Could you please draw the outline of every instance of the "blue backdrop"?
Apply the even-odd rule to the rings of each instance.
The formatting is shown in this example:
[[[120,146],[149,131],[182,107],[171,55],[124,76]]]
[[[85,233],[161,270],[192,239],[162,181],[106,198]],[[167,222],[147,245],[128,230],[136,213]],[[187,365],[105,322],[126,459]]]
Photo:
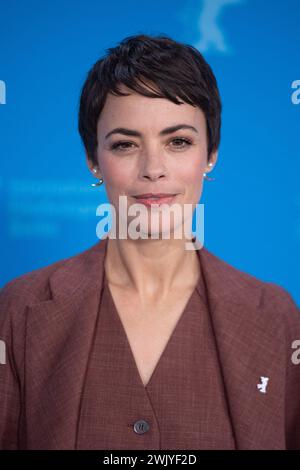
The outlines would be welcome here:
[[[124,37],[140,33],[169,35],[175,39],[197,47],[212,66],[218,81],[224,107],[223,112],[222,138],[217,165],[211,175],[217,179],[212,182],[206,181],[201,202],[205,204],[205,246],[216,255],[238,268],[266,281],[274,282],[287,289],[300,305],[299,272],[300,216],[299,164],[300,81],[299,24],[300,4],[299,0],[164,0],[148,2],[137,0],[107,2],[87,0],[83,1],[52,0],[47,2],[2,0],[0,4],[0,68],[1,236],[1,285],[17,276],[80,252],[97,242],[96,225],[99,220],[95,213],[98,204],[107,200],[104,186],[97,190],[89,185],[95,180],[87,169],[84,152],[77,130],[77,114],[80,89],[90,67],[109,47],[113,47]]]

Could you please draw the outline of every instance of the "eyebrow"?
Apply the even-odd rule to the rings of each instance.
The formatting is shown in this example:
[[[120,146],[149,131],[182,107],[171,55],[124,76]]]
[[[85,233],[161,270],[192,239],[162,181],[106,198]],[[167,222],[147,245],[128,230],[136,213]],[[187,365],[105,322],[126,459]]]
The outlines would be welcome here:
[[[190,125],[184,124],[179,124],[177,125],[168,127],[159,132],[159,135],[162,136],[173,133],[180,129],[189,129],[197,133],[198,133],[197,129],[194,127]],[[118,133],[119,134],[123,134],[129,136],[142,137],[142,133],[139,132],[135,130],[119,127],[118,127],[109,132],[105,137],[105,141],[110,135]]]

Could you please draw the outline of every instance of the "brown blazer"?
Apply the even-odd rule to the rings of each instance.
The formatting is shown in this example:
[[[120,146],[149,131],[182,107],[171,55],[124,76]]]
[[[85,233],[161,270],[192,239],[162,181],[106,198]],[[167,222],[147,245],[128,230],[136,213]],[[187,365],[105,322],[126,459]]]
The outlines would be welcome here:
[[[107,238],[99,241],[84,252],[15,278],[3,287],[0,294],[0,339],[6,343],[6,364],[0,364],[0,449],[74,449],[75,445],[81,395],[91,340],[97,314],[101,291]],[[205,247],[197,252],[200,258],[229,407],[238,449],[300,449],[300,364],[290,358],[298,351],[291,347],[294,340],[300,340],[300,311],[288,292],[276,284],[261,281],[248,274],[238,270],[210,252]],[[257,387],[262,377],[269,377],[265,393],[261,393]],[[300,360],[300,353],[293,356]]]

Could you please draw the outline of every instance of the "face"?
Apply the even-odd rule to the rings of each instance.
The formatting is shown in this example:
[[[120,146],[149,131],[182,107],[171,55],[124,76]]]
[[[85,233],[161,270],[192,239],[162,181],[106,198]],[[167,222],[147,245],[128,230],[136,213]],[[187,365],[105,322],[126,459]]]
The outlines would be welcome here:
[[[151,98],[140,95],[122,85],[120,90],[131,93],[129,96],[122,96],[108,95],[97,125],[97,134],[98,144],[97,151],[98,173],[92,175],[103,178],[109,202],[114,205],[118,220],[119,212],[119,195],[127,196],[127,208],[141,202],[133,196],[149,193],[160,193],[175,194],[174,198],[168,202],[169,206],[160,206],[155,210],[159,212],[160,227],[155,226],[151,214],[154,206],[143,205],[144,210],[140,217],[140,231],[150,233],[150,230],[161,233],[168,229],[166,225],[166,217],[162,217],[165,210],[177,202],[183,211],[185,204],[191,205],[195,208],[201,197],[203,185],[203,173],[211,171],[213,167],[209,167],[207,161],[207,133],[205,116],[201,109],[185,103],[178,106],[165,98]],[[182,217],[179,221],[169,219],[170,233],[174,233],[183,222]],[[136,135],[129,135],[121,132],[111,133],[115,128],[120,128],[135,131]],[[181,128],[176,131],[161,133],[167,128],[179,125],[191,126],[187,128]],[[216,152],[210,159],[214,166],[217,156]],[[129,223],[135,217],[128,217],[127,211],[127,219]],[[95,165],[88,161],[91,170]]]

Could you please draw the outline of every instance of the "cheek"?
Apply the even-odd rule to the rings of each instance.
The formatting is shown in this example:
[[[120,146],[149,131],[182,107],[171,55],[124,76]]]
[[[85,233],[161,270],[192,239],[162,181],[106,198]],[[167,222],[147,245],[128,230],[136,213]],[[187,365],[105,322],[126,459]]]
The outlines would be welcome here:
[[[196,162],[192,162],[187,165],[183,166],[178,174],[178,178],[186,190],[186,194],[196,200],[200,195],[202,190],[203,178],[203,171],[204,171],[202,167],[201,162],[197,161]]]
[[[104,158],[103,158],[101,167],[102,169],[104,179],[108,192],[113,192],[117,191],[118,193],[122,193],[122,188],[124,189],[127,187],[130,180],[130,176],[127,167],[116,160],[112,158],[107,157],[107,158],[104,162]]]

